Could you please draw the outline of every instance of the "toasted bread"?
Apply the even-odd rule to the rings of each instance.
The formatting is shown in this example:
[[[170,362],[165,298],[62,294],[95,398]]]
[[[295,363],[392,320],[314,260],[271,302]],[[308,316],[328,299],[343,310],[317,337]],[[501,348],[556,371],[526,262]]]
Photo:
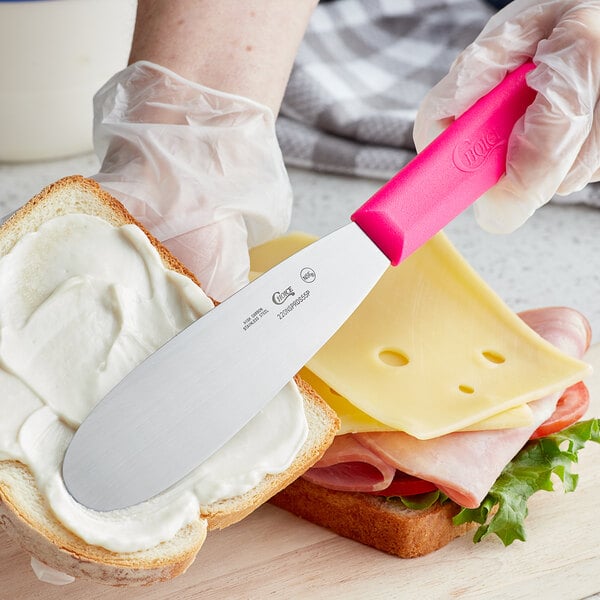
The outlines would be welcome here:
[[[455,503],[448,501],[442,504],[437,502],[429,508],[421,510],[410,509],[400,502],[364,493],[333,491],[301,478],[271,498],[271,503],[315,524],[325,527],[340,535],[402,558],[412,558],[428,554],[444,546],[454,539],[465,534],[475,526],[471,523],[455,526],[451,521],[460,509]]]
[[[184,527],[172,538],[152,548],[128,553],[119,553],[86,543],[58,521],[36,486],[35,480],[26,465],[14,460],[0,461],[0,521],[23,548],[43,563],[73,576],[111,585],[145,585],[169,579],[185,571],[192,562],[203,543],[208,529],[222,528],[240,520],[297,477],[318,460],[332,440],[339,425],[336,415],[306,383],[297,379],[304,403],[309,429],[308,438],[288,470],[278,475],[269,475],[255,488],[243,495],[202,507],[197,520]],[[73,175],[46,187],[0,227],[0,256],[5,255],[23,235],[36,230],[45,222],[58,215],[80,213],[96,216],[115,226],[132,223],[141,228],[158,251],[165,266],[187,276],[198,284],[193,274],[151,235],[140,226],[118,201],[102,190],[94,181]]]

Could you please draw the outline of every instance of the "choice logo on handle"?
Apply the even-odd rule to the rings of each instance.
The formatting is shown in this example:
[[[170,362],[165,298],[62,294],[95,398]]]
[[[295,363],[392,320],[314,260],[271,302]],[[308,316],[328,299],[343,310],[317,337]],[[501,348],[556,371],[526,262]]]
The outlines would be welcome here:
[[[494,149],[502,145],[505,141],[493,129],[489,129],[482,132],[475,140],[469,139],[458,144],[454,149],[452,157],[454,163],[457,168],[463,171],[469,172],[477,170],[483,164]]]

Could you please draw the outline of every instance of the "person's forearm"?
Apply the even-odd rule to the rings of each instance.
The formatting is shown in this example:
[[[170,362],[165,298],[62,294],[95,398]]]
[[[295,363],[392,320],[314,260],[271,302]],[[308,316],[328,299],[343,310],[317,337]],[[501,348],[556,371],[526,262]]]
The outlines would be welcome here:
[[[296,53],[317,0],[139,0],[137,18],[130,59],[130,63],[142,60],[148,60],[169,68],[182,76],[212,88],[245,96],[267,105],[276,113],[279,109]]]

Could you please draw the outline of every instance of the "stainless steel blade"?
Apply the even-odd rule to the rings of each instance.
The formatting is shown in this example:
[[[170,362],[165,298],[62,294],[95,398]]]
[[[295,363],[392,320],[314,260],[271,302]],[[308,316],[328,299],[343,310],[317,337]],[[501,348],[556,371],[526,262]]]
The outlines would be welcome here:
[[[187,328],[149,357],[113,389],[97,406],[79,428],[66,452],[63,464],[63,476],[67,489],[78,502],[97,511],[115,510],[143,502],[175,484],[216,451],[258,413],[336,331],[362,301],[389,265],[389,260],[356,224],[350,223],[299,252],[259,278]]]

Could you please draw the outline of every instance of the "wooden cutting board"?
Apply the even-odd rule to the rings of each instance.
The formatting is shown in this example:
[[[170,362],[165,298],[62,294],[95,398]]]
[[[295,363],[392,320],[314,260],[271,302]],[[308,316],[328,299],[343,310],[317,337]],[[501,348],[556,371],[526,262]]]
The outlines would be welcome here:
[[[578,489],[570,494],[541,492],[532,497],[527,525],[528,541],[505,548],[498,540],[487,540],[474,545],[469,537],[456,540],[441,550],[422,558],[402,560],[340,537],[269,505],[262,507],[242,522],[223,531],[210,533],[195,562],[185,574],[172,581],[147,588],[112,588],[79,581],[60,587],[39,582],[31,571],[29,557],[4,531],[0,532],[0,600],[125,600],[258,599],[277,597],[298,599],[309,598],[429,599],[543,599],[577,600],[600,592],[600,445],[590,443],[581,454],[577,470],[580,474]],[[600,344],[590,350],[586,359],[595,367],[595,374],[588,380],[592,400],[589,416],[600,416]]]

